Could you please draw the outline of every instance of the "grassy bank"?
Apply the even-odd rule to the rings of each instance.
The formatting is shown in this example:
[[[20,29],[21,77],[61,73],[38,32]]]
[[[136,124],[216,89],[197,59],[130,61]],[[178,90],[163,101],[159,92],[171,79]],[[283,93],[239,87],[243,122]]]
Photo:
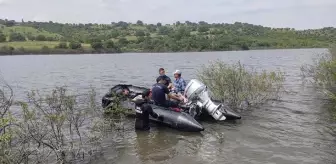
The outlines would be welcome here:
[[[0,47],[8,46],[9,47],[13,47],[14,49],[18,49],[23,48],[27,50],[39,50],[46,46],[46,47],[50,48],[54,48],[58,46],[61,43],[57,41],[23,41],[20,42],[14,42],[0,43]],[[86,44],[82,43],[81,46],[85,49],[90,49],[91,47],[91,45],[90,44]],[[67,44],[69,44],[68,42]]]
[[[205,50],[193,49],[174,51],[175,50],[164,49],[148,50],[133,48],[135,49],[122,48],[121,50],[119,47],[109,48],[105,48],[103,47],[98,49],[94,49],[90,44],[85,43],[81,43],[81,47],[73,49],[71,48],[59,48],[58,45],[65,42],[49,41],[27,41],[25,42],[14,42],[0,43],[0,56],[17,55],[39,55],[62,54],[91,54],[114,53],[163,53],[186,52],[200,52],[223,51],[238,51],[245,50],[238,47],[233,47],[229,49],[213,50]],[[279,47],[252,47],[247,50],[261,50],[284,49],[289,49],[312,48],[323,48],[323,46],[311,47],[293,47],[289,48]],[[69,45],[69,41],[67,44]]]
[[[336,29],[331,27],[313,30],[298,30],[287,28],[272,28],[238,22],[233,24],[219,23],[210,24],[202,21],[197,23],[187,21],[183,23],[179,22],[165,25],[161,23],[151,24],[147,24],[141,21],[134,23],[122,22],[113,22],[110,24],[65,24],[50,22],[18,22],[0,19],[0,48],[1,54],[5,55],[12,54],[42,54],[48,51],[48,54],[67,53],[102,53],[125,52],[157,52],[220,51],[262,49],[303,48],[325,48],[336,43]],[[81,47],[73,48],[56,48],[59,44],[65,42],[69,44],[73,42],[81,44]]]
[[[102,53],[115,53],[120,52],[115,49],[93,49],[90,44],[80,43],[80,47],[72,48],[68,46],[72,43],[68,42],[48,41],[22,41],[18,42],[14,42],[0,43],[0,55],[18,55],[39,54],[81,54]],[[63,47],[59,45],[65,45],[67,46]]]

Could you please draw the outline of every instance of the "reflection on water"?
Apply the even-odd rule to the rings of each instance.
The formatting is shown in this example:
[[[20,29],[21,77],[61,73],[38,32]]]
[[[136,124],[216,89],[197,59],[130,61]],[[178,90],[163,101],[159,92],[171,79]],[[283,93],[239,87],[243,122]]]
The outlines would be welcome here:
[[[145,163],[152,162],[156,162],[163,161],[167,160],[176,155],[177,152],[175,147],[179,140],[176,135],[170,133],[166,131],[155,131],[151,133],[148,132],[138,131],[136,133],[136,141],[134,145],[134,147],[141,161]]]
[[[59,85],[66,85],[75,92],[86,92],[91,84],[96,89],[99,95],[103,96],[110,87],[119,83],[127,83],[142,86],[149,86],[153,84],[158,73],[158,67],[164,67],[167,71],[167,75],[172,77],[171,73],[176,69],[182,70],[184,79],[195,78],[196,69],[210,60],[223,60],[230,63],[240,60],[243,64],[261,69],[274,70],[278,68],[286,73],[286,81],[285,88],[295,94],[286,94],[281,101],[271,101],[259,108],[241,111],[242,119],[237,121],[213,122],[202,122],[206,130],[200,133],[186,133],[155,125],[149,132],[135,132],[133,128],[134,120],[129,118],[125,132],[111,132],[110,136],[105,140],[103,155],[90,163],[119,163],[123,164],[156,163],[256,163],[303,163],[314,164],[318,163],[329,164],[336,163],[335,122],[330,120],[330,111],[316,91],[310,87],[303,87],[300,76],[300,66],[305,63],[311,63],[313,56],[327,50],[315,49],[305,49],[303,50],[278,50],[256,51],[226,52],[198,53],[130,54],[94,55],[26,56],[0,57],[0,69],[7,81],[13,86],[17,98],[23,98],[23,92],[33,88],[47,90]]]

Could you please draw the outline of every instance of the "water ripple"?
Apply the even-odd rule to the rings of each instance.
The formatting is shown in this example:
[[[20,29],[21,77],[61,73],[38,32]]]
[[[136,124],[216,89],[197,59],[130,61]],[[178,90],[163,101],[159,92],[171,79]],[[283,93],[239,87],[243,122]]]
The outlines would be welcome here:
[[[30,56],[0,57],[0,70],[7,81],[14,86],[16,98],[24,98],[25,92],[33,88],[46,91],[60,85],[66,85],[74,91],[86,93],[90,85],[96,88],[99,95],[104,95],[110,87],[119,83],[136,84],[142,86],[149,86],[154,83],[160,67],[165,67],[168,76],[172,77],[172,72],[176,69],[180,69],[183,73],[183,77],[187,80],[194,78],[198,68],[209,61],[222,60],[230,63],[240,61],[248,66],[253,66],[259,69],[274,70],[279,69],[286,72],[286,82],[285,87],[293,93],[284,95],[282,101],[274,101],[259,108],[241,111],[242,120],[231,122],[202,122],[206,130],[200,134],[185,133],[166,128],[153,125],[151,132],[135,132],[133,128],[134,120],[129,120],[127,129],[122,136],[117,137],[112,131],[104,146],[104,155],[93,163],[120,163],[124,164],[153,163],[258,163],[262,164],[269,163],[320,163],[331,164],[336,162],[336,156],[335,125],[327,119],[329,115],[324,101],[320,99],[318,94],[310,87],[304,88],[300,79],[300,67],[304,62],[311,63],[314,55],[326,50],[316,49],[304,49],[302,50],[282,50],[196,53],[128,54],[76,55],[44,56]]]

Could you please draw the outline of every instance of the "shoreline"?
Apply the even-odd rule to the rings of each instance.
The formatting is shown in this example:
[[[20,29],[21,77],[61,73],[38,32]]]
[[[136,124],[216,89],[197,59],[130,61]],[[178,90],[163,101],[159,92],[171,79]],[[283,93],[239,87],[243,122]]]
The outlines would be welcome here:
[[[0,52],[0,57],[3,56],[33,56],[60,55],[76,55],[103,54],[131,54],[129,53],[138,54],[152,54],[157,53],[155,54],[174,53],[194,53],[201,52],[199,53],[210,52],[232,52],[251,51],[255,51],[266,50],[264,51],[273,50],[281,50],[310,49],[328,49],[328,47],[300,47],[296,48],[252,48],[248,50],[236,49],[238,50],[218,50],[192,51],[142,51],[124,51],[120,52],[112,51],[108,51],[100,50],[102,51],[90,50],[70,50],[65,49],[61,51],[53,51],[53,49],[50,50],[52,51],[46,52],[37,51],[25,52],[19,52],[5,53],[1,54]]]

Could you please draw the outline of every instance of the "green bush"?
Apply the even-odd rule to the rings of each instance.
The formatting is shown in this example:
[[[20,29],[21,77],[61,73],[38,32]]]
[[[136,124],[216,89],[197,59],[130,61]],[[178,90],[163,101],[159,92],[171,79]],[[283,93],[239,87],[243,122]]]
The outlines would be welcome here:
[[[109,40],[105,42],[105,47],[109,49],[111,48],[115,48],[115,45],[113,41],[111,40]]]
[[[200,33],[205,32],[209,31],[209,27],[205,26],[206,25],[202,25],[198,27],[198,32],[202,32]]]
[[[205,65],[200,69],[198,73],[198,77],[210,90],[214,98],[221,101],[226,103],[231,106],[239,108],[243,102],[247,102],[252,106],[256,106],[261,104],[265,102],[270,99],[278,99],[285,79],[283,72],[277,71],[272,72],[268,72],[264,70],[262,72],[258,72],[253,69],[250,71],[243,65],[239,62],[235,64],[230,65],[220,61],[215,62],[210,62],[210,64]]]
[[[1,47],[0,48],[0,54],[12,54],[15,49],[14,47],[8,46],[3,46]]]
[[[304,80],[308,80],[316,87],[318,91],[320,91],[330,100],[334,106],[335,107],[331,108],[332,114],[334,119],[336,120],[336,104],[335,106],[336,100],[336,47],[334,47],[329,49],[329,53],[325,54],[321,55],[323,56],[318,57],[314,64],[308,65],[307,64],[301,67],[302,76]]]
[[[121,38],[118,40],[118,44],[121,46],[124,46],[128,44],[130,42],[125,38]]]
[[[91,44],[91,47],[96,50],[101,49],[103,49],[103,43],[100,41],[96,42],[92,42]]]
[[[37,91],[29,92],[26,102],[16,102],[15,104],[21,106],[21,110],[15,111],[21,113],[12,117],[10,109],[13,103],[13,92],[10,86],[2,81],[0,77],[0,163],[45,163],[46,159],[54,159],[53,162],[58,163],[70,163],[76,160],[85,160],[92,157],[100,153],[101,144],[106,134],[112,130],[117,130],[121,128],[120,125],[121,119],[103,118],[103,110],[99,108],[96,102],[96,95],[93,89],[87,94],[76,95],[70,94],[65,87],[59,87],[51,91],[51,93],[46,95],[41,94]]]
[[[11,151],[7,151],[11,149],[11,142],[12,140],[14,135],[14,131],[12,130],[11,125],[16,122],[15,121],[11,115],[10,110],[10,108],[13,102],[13,91],[9,85],[0,77],[0,163],[10,163],[16,161],[17,156],[15,156],[14,152]]]
[[[41,48],[41,52],[47,54],[48,54],[52,51],[51,50],[48,46],[44,46]]]
[[[56,48],[65,49],[69,48],[68,47],[67,43],[65,42],[61,42],[57,45],[59,46],[56,46]]]
[[[314,64],[310,65],[305,65],[301,67],[302,77],[309,80],[310,78],[310,82],[320,89],[327,95],[333,100],[336,101],[336,47],[334,47],[329,49],[329,53],[328,54],[324,54],[317,59]]]
[[[46,41],[48,39],[43,35],[39,35],[38,36],[37,35],[35,39],[37,40],[35,41]]]
[[[0,42],[6,42],[6,37],[0,30]]]
[[[141,30],[137,30],[135,34],[135,36],[141,37],[139,36],[145,36],[145,32]]]
[[[10,34],[9,39],[11,42],[16,41],[26,41],[26,39],[22,34],[13,32],[13,33]]]
[[[70,42],[69,47],[72,49],[78,49],[82,47],[81,44],[82,43],[76,42]]]

